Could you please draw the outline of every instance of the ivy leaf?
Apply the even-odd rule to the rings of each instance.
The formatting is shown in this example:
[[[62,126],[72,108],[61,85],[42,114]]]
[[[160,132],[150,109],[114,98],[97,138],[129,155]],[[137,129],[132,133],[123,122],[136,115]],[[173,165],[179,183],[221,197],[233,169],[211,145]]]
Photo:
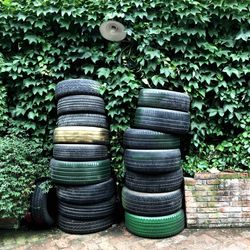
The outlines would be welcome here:
[[[85,74],[92,73],[94,72],[95,67],[92,65],[87,65],[89,66],[84,66],[83,69]]]
[[[160,73],[165,75],[165,77],[167,77],[175,72],[173,70],[166,67],[160,69]]]
[[[124,97],[125,94],[126,93],[121,90],[117,90],[114,92],[114,96],[117,97]]]
[[[149,59],[151,60],[155,58],[160,58],[161,56],[161,55],[160,51],[156,49],[157,50],[145,50],[145,54],[148,55],[149,55]]]
[[[28,118],[32,120],[34,120],[35,116],[35,113],[31,111],[28,113]]]
[[[233,113],[234,107],[234,105],[232,104],[225,104],[223,108],[223,109],[226,113],[227,110],[231,112],[232,113]]]
[[[196,107],[198,110],[202,110],[202,108],[203,102],[201,101],[193,101],[192,103],[192,107]]]
[[[111,70],[108,68],[100,68],[97,70],[98,78],[102,78],[100,77],[104,76],[104,78],[108,78],[110,74]]]
[[[41,29],[44,27],[42,26],[46,26],[46,22],[42,20],[38,20],[34,23],[34,27],[37,27]]]
[[[238,40],[243,39],[241,40],[247,41],[250,37],[250,30],[245,30],[241,29],[239,33],[237,35],[235,39]]]
[[[20,21],[20,20],[25,21],[27,17],[28,16],[26,16],[22,13],[18,13],[17,16],[17,20]]]
[[[24,40],[28,40],[29,44],[33,44],[32,43],[36,44],[38,40],[38,37],[35,35],[31,35],[27,34],[24,36]]]
[[[209,116],[211,117],[215,116],[218,112],[218,110],[213,108],[209,108],[211,109],[208,109]]]
[[[230,78],[232,75],[232,74],[236,75],[239,79],[240,77],[240,71],[235,68],[229,67],[231,66],[227,66],[221,71],[225,72]]]
[[[157,86],[159,84],[163,86],[164,86],[165,82],[164,78],[163,78],[160,76],[156,75],[151,78],[154,85]]]
[[[233,99],[235,99],[236,95],[236,91],[235,90],[231,90],[230,93],[230,97]]]
[[[218,112],[219,116],[223,117],[224,115],[224,110],[220,108],[219,107]]]

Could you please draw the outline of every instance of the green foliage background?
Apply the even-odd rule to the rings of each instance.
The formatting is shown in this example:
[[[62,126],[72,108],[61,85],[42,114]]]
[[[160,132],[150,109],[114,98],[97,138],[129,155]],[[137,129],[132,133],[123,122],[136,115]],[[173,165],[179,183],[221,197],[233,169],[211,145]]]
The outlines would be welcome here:
[[[244,132],[249,125],[250,90],[249,86],[250,66],[250,1],[217,1],[189,0],[171,1],[157,0],[152,1],[80,0],[69,1],[63,0],[12,0],[5,0],[0,2],[0,103],[1,111],[0,124],[6,124],[0,130],[3,135],[13,133],[19,136],[38,139],[43,145],[44,153],[49,152],[52,144],[51,138],[56,118],[54,92],[55,86],[58,81],[69,78],[91,78],[102,82],[102,93],[105,99],[107,112],[111,123],[111,153],[113,165],[119,181],[123,177],[122,154],[122,136],[125,129],[131,125],[139,91],[142,87],[161,88],[186,92],[192,97],[191,112],[191,138],[190,158],[194,155],[204,157],[204,148],[209,155],[210,150],[207,144],[219,144],[226,140],[230,140],[238,134]],[[99,32],[99,27],[102,22],[110,19],[122,22],[127,28],[127,38],[119,43],[110,42],[103,39]],[[247,168],[249,163],[245,164],[239,162],[239,168]],[[233,166],[238,163],[236,159]]]
[[[48,165],[49,163],[48,158],[43,157],[43,149],[41,143],[28,139],[24,139],[13,136],[9,137],[0,138],[0,213],[0,218],[8,217],[13,218],[22,218],[29,208],[29,204],[30,196],[34,188],[36,179],[40,177],[44,177],[48,176]]]

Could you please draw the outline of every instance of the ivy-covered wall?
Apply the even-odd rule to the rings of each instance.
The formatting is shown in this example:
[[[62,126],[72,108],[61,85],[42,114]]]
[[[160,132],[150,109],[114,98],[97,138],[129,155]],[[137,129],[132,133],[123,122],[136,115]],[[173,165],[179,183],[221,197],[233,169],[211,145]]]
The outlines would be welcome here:
[[[87,77],[100,81],[102,85],[102,92],[105,98],[107,112],[110,119],[112,136],[111,147],[113,166],[120,179],[122,175],[122,133],[131,124],[139,90],[143,87],[160,88],[187,92],[192,98],[191,111],[191,142],[190,155],[198,153],[199,149],[206,150],[205,144],[218,143],[226,139],[235,137],[249,126],[250,90],[249,86],[250,72],[250,1],[220,1],[186,0],[174,1],[156,0],[152,1],[130,0],[77,0],[73,1],[59,0],[5,0],[0,2],[0,72],[1,92],[7,89],[7,113],[10,118],[2,120],[9,131],[0,130],[1,134],[10,133],[40,138],[47,150],[51,144],[51,137],[56,119],[54,92],[56,83],[62,79]],[[127,38],[120,43],[110,42],[103,39],[98,31],[102,21],[111,19],[122,22],[127,28]],[[0,102],[5,98],[5,94],[0,94]]]

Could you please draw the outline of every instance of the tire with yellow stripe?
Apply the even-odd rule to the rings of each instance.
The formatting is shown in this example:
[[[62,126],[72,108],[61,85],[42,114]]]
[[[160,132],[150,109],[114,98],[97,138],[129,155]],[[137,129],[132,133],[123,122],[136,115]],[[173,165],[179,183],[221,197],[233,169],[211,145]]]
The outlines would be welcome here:
[[[53,139],[54,143],[72,143],[97,144],[102,144],[107,145],[109,142],[109,131],[106,129],[97,127],[77,126],[69,126],[65,127],[59,127],[55,129],[54,133],[54,137]]]

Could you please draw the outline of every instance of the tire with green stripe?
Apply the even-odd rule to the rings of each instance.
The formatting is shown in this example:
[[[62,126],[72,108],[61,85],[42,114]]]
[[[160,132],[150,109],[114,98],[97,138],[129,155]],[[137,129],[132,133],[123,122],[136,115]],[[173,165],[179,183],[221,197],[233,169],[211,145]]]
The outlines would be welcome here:
[[[147,129],[154,130],[160,132],[167,133],[180,134],[184,134],[188,132],[190,124],[190,114],[187,112],[171,110],[156,108],[150,108],[140,107],[136,109],[134,123],[134,127],[136,128],[143,129]]]
[[[173,91],[158,89],[142,89],[139,94],[139,98],[138,105],[140,107],[149,107],[167,109],[174,110],[178,110],[186,112],[188,112],[190,105],[190,98],[186,93],[182,93]]]
[[[71,219],[61,215],[59,215],[58,218],[58,228],[65,232],[75,234],[87,234],[97,232],[104,230],[108,228],[112,225],[114,221],[114,217],[113,215],[98,219],[92,220],[81,220]]]
[[[125,179],[125,186],[126,186],[130,189],[136,191],[148,193],[153,193],[170,192],[176,190],[180,188],[183,182],[183,172],[181,167],[180,169],[168,173],[156,174],[155,175],[149,174],[138,173],[128,170],[126,170]]]
[[[185,225],[185,219],[184,212],[182,209],[174,213],[166,216],[152,217],[140,216],[132,214],[126,211],[125,212],[125,225],[128,231],[138,236],[149,238],[163,238],[173,236],[179,233],[184,229]]]
[[[123,139],[123,143],[125,148],[134,149],[170,149],[179,148],[180,146],[180,137],[176,135],[163,133],[155,131],[143,129],[136,129],[130,128],[125,131]]]
[[[100,96],[100,84],[97,82],[93,80],[87,79],[67,79],[69,80],[64,80],[60,82],[56,85],[55,94],[55,96],[57,99],[61,98],[65,96],[76,95],[91,95]]]
[[[109,199],[114,195],[115,191],[115,185],[114,180],[111,178],[108,180],[100,183],[88,185],[78,186],[58,186],[57,189],[57,196],[60,201],[66,202],[72,204],[92,204],[101,202],[105,201]]]
[[[123,187],[122,192],[122,204],[125,210],[134,214],[145,216],[161,216],[170,214],[174,213],[179,210],[182,206],[182,199],[183,197],[181,189],[176,190],[171,192],[157,193],[147,193],[139,192],[131,190],[126,187]]]
[[[152,150],[146,149],[148,150],[136,149],[126,149],[124,155],[124,162],[126,169],[136,172],[140,173],[149,174],[154,174],[165,173],[173,171],[180,169],[181,165],[181,153],[179,149],[158,150]]]
[[[110,160],[93,161],[77,162],[61,161],[52,159],[50,163],[50,167],[51,177],[54,182],[58,184],[65,185],[82,185],[93,184],[103,182],[110,179],[111,175]]]

